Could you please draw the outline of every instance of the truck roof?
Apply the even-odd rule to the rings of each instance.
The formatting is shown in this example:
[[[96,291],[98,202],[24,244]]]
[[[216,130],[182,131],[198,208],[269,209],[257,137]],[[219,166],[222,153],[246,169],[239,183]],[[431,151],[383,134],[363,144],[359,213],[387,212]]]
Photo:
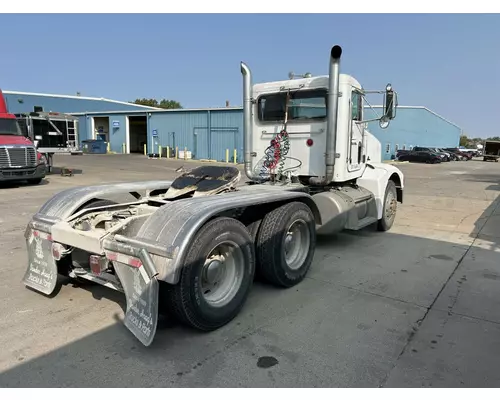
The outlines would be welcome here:
[[[278,91],[282,88],[296,88],[302,85],[306,89],[311,89],[323,87],[327,87],[329,78],[328,75],[321,75],[319,76],[314,76],[309,78],[291,79],[271,82],[255,83],[253,86],[254,91],[259,92]],[[347,84],[362,90],[361,84],[352,76],[345,74],[340,74],[339,79],[341,84]]]

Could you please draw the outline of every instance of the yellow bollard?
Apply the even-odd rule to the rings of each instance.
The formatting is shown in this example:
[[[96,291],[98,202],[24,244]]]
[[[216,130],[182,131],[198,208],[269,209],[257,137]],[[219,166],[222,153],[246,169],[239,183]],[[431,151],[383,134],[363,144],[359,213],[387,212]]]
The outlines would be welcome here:
[[[147,153],[147,144],[144,144],[144,154],[146,157]]]
[[[187,147],[185,147],[184,150],[184,160],[188,159],[187,158]]]
[[[229,163],[229,149],[226,149],[226,153],[225,162],[228,163]]]
[[[157,146],[159,147],[159,158],[161,158],[162,154],[162,149],[161,145]]]
[[[170,156],[170,148],[171,147],[167,146],[167,157],[169,160]]]
[[[175,158],[177,161],[178,157],[178,147],[176,147],[175,150]]]
[[[233,156],[233,160],[234,164],[237,164],[237,151],[238,150],[234,149]]]
[[[107,153],[110,153],[110,142],[108,142],[107,145]]]

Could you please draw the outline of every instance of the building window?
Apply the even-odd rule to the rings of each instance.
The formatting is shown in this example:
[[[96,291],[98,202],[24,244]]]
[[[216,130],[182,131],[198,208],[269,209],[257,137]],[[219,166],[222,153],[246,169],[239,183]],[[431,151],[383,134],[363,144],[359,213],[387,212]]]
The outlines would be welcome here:
[[[395,151],[396,153],[399,149],[399,144],[395,144]]]
[[[34,112],[43,112],[43,107],[41,106],[34,106]]]
[[[386,154],[389,154],[391,149],[391,146],[388,142],[386,145]]]
[[[406,150],[406,144],[403,144],[403,148],[401,149]]]
[[[412,145],[410,145],[409,148],[411,150],[413,150],[414,146]]]

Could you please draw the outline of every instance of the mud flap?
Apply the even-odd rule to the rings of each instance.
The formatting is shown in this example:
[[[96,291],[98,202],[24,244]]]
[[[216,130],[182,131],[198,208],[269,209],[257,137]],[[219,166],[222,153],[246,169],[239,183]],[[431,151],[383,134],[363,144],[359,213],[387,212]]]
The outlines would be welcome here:
[[[148,273],[148,269],[141,265],[138,267],[134,267],[115,261],[113,264],[126,296],[127,307],[125,315],[125,325],[143,345],[148,346],[152,343],[156,332],[158,319],[159,287],[159,283],[156,278],[155,274]]]
[[[52,242],[49,234],[37,230],[29,229],[26,233],[26,240],[28,255],[28,268],[24,276],[23,281],[25,285],[42,293],[48,295],[52,294],[56,287],[58,278],[58,272],[57,265],[52,255]]]

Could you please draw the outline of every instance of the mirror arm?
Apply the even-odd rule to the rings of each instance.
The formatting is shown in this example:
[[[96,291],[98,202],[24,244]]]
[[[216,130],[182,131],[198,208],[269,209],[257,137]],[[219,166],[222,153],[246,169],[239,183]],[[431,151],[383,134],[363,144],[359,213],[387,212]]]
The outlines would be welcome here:
[[[370,122],[378,121],[382,118],[383,118],[383,116],[381,117],[372,119],[365,120],[359,121],[354,121],[356,125],[357,124],[362,124]]]

